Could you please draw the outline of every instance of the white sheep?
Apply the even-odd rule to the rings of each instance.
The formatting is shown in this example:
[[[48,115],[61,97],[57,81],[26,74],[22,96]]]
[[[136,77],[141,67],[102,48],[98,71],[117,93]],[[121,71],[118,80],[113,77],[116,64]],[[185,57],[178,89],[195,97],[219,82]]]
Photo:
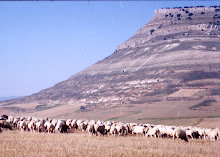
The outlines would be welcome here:
[[[143,126],[134,126],[132,134],[143,135],[145,134],[145,127]]]

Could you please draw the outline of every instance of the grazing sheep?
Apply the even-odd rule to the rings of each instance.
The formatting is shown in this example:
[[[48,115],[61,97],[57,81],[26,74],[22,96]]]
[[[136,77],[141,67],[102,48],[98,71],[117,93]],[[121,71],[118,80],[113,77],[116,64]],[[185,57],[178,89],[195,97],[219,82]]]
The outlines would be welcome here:
[[[54,119],[50,122],[55,126],[56,126],[58,122],[58,120]]]
[[[12,124],[13,124],[14,120],[15,117],[13,116],[8,116],[9,123]]]
[[[71,130],[71,125],[72,121],[73,120],[69,119],[66,121],[66,126],[67,124],[68,128],[67,132],[70,132]]]
[[[186,136],[189,138],[193,138],[191,139],[197,138],[195,139],[199,138],[200,135],[199,135],[198,131],[194,130],[196,131],[192,130],[186,130]]]
[[[29,131],[34,132],[36,128],[36,125],[34,121],[30,121],[27,126]]]
[[[87,123],[86,122],[82,122],[77,124],[78,125],[78,129],[82,131],[86,131],[87,127]]]
[[[42,132],[44,129],[44,123],[41,121],[35,123],[36,129],[38,132]]]
[[[132,134],[143,135],[145,134],[145,127],[143,126],[135,126],[133,131]]]
[[[66,121],[66,125],[70,127],[71,127],[71,123],[72,121],[73,120],[69,119]]]
[[[177,127],[177,128],[174,129],[173,137],[173,141],[176,137],[178,140],[179,138],[186,141],[187,142],[188,142],[187,135],[186,137],[186,132],[182,129]]]
[[[215,140],[219,141],[219,137],[218,132],[217,130],[212,130],[209,135],[210,142],[211,141],[217,141]]]
[[[94,127],[95,133],[96,135],[101,134],[99,135],[104,135],[105,131],[105,126],[102,124],[95,124]]]
[[[126,129],[124,125],[122,124],[118,124],[117,126],[116,124],[116,129],[119,136],[122,136],[126,134]]]
[[[26,129],[26,121],[20,121],[19,125],[19,129],[22,131],[25,131]]]
[[[111,125],[110,124],[106,124],[105,127],[105,134],[109,134],[111,127]]]
[[[198,132],[198,136],[202,139],[203,137],[205,140],[205,129],[197,128],[193,129]]]
[[[146,136],[148,137],[149,136],[153,137],[154,135],[155,138],[159,137],[160,132],[158,128],[150,128],[147,133]]]
[[[12,130],[12,128],[10,124],[10,123],[5,120],[0,120],[0,127],[5,128]]]
[[[66,125],[66,121],[64,120],[58,120],[58,121],[55,127],[55,131],[61,133],[67,132],[68,126]]]
[[[115,125],[112,125],[110,131],[109,132],[110,134],[115,136],[117,134],[117,130]]]
[[[55,129],[55,126],[51,123],[48,121],[47,120],[44,124],[45,130],[49,133],[53,133]]]
[[[77,121],[75,118],[71,123],[71,128],[76,130],[78,128]]]
[[[95,134],[95,132],[94,125],[90,123],[87,125],[87,129],[86,129],[89,133],[91,135]]]

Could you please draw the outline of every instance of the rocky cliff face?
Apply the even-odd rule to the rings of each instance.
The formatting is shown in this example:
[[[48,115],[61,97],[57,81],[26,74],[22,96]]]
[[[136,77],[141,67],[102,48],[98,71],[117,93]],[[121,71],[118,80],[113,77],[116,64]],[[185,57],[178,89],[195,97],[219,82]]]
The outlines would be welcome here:
[[[67,80],[59,83],[52,87],[27,97],[8,102],[8,104],[37,102],[41,104],[73,104],[84,104],[85,108],[89,110],[103,107],[108,108],[123,104],[141,104],[165,101],[183,101],[217,99],[220,93],[220,13],[220,7],[197,7],[195,8],[186,8],[164,9],[155,10],[154,16],[150,22],[144,26],[133,36],[122,44],[118,46],[117,50],[111,55],[91,66],[79,73],[71,77]]]
[[[196,7],[194,8],[185,8],[167,9],[163,9],[155,10],[153,18],[149,23],[141,28],[135,35],[125,42],[119,46],[118,45],[118,50],[125,48],[132,47],[136,47],[141,44],[151,41],[151,42],[166,39],[180,38],[184,34],[189,35],[187,34],[194,35],[219,35],[219,31],[220,25],[219,27],[220,20],[218,7]]]

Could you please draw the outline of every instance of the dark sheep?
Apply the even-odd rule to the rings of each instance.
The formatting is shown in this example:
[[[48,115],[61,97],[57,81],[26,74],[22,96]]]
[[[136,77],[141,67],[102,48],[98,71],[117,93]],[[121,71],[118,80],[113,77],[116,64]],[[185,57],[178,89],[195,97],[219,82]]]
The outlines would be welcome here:
[[[4,128],[8,128],[8,129],[12,130],[12,128],[9,122],[8,122],[4,120],[0,120],[0,127]]]

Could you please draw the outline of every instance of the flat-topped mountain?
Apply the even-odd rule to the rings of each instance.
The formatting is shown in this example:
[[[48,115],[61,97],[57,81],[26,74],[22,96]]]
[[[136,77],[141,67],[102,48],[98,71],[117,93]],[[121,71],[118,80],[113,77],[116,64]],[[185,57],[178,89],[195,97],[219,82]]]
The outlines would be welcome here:
[[[72,76],[68,79],[38,93],[25,97],[11,101],[3,102],[0,108],[6,112],[13,112],[56,117],[61,117],[64,115],[68,117],[80,116],[84,118],[103,118],[103,113],[107,119],[124,117],[132,119],[138,120],[149,118],[172,117],[193,117],[191,116],[203,117],[211,116],[216,117],[220,116],[219,98],[220,92],[220,6],[204,7],[164,9],[155,10],[154,16],[150,22],[142,27],[135,35],[120,45],[114,53],[77,74]],[[51,113],[52,109],[55,113]]]

